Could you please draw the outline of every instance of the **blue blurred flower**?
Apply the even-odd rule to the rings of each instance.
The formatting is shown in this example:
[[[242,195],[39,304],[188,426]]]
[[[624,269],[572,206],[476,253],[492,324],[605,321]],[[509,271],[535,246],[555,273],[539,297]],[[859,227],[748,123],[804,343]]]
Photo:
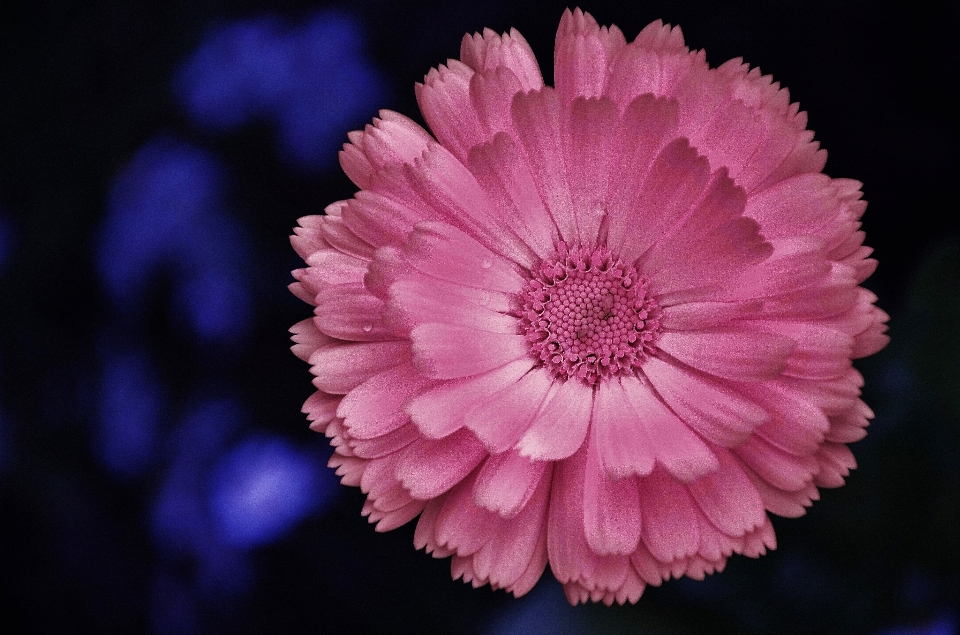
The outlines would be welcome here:
[[[338,491],[336,479],[332,477],[313,453],[299,450],[283,438],[257,434],[246,439],[223,456],[211,474],[210,489],[211,510],[221,534],[228,543],[240,547],[249,547],[271,542],[282,536],[303,518],[330,501]]]
[[[111,297],[120,309],[132,312],[144,301],[153,277],[162,272],[172,273],[175,282],[174,301],[176,312],[187,322],[198,337],[205,340],[231,340],[245,334],[251,319],[251,301],[246,263],[251,259],[247,238],[237,221],[227,213],[224,193],[225,171],[219,160],[207,152],[178,140],[160,137],[143,146],[118,175],[109,194],[108,212],[102,226],[97,252],[99,272]]]
[[[159,380],[148,356],[140,350],[128,350],[120,352],[112,351],[106,359],[99,393],[98,416],[98,427],[94,442],[95,453],[108,470],[115,476],[122,478],[141,476],[154,463],[159,438],[161,416],[164,406],[163,392]]]
[[[363,38],[360,26],[349,15],[333,10],[324,10],[316,13],[300,26],[292,26],[275,16],[262,16],[215,26],[177,73],[174,83],[174,91],[191,119],[199,128],[218,133],[231,131],[256,119],[271,121],[276,125],[281,153],[298,168],[321,169],[330,165],[343,138],[343,130],[356,126],[369,119],[385,92],[383,79],[363,56]]]

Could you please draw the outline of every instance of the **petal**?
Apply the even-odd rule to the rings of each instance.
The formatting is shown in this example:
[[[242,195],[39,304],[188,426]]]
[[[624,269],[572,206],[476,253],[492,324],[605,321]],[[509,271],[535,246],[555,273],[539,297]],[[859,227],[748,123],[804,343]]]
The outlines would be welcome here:
[[[448,382],[411,400],[406,406],[407,411],[421,432],[429,438],[442,438],[462,427],[465,413],[474,405],[486,397],[515,383],[534,365],[533,358],[526,357],[518,359],[499,368],[477,376],[453,382]]]
[[[399,335],[383,320],[384,302],[370,293],[363,285],[339,285],[322,289],[318,293],[315,300],[317,304],[315,324],[326,335],[342,340],[357,341],[380,341],[393,338]]]
[[[330,395],[320,391],[316,391],[304,402],[301,412],[307,415],[308,420],[311,421],[310,429],[320,433],[324,433],[328,425],[336,416],[336,411],[341,398],[339,395]]]
[[[557,231],[539,193],[530,168],[513,138],[505,133],[497,133],[490,143],[475,147],[470,151],[467,164],[495,207],[499,217],[509,227],[542,259],[553,255]]]
[[[720,461],[720,469],[695,481],[687,486],[692,496],[706,516],[715,527],[729,536],[742,536],[749,531],[761,525],[766,519],[764,505],[756,489],[734,458],[727,451],[719,450],[716,454]]]
[[[558,460],[568,458],[582,446],[589,426],[593,399],[592,389],[579,381],[572,379],[559,385],[556,391],[543,408],[517,446],[523,455],[538,460]]]
[[[462,481],[449,492],[437,517],[436,526],[436,536],[438,543],[455,551],[457,555],[462,556],[473,554],[486,544],[502,527],[505,521],[497,515],[474,504],[472,493],[476,478],[476,473]]]
[[[440,440],[423,439],[416,441],[408,446],[401,455],[396,470],[396,476],[413,498],[425,500],[435,498],[453,487],[469,474],[487,454],[482,445],[470,431],[462,429]]]
[[[416,326],[410,333],[414,364],[425,376],[437,379],[453,379],[474,375],[491,370],[528,355],[527,344],[524,335],[496,333],[442,323],[427,323]]]
[[[590,99],[578,98],[573,101],[565,134],[565,163],[580,243],[588,245],[596,243],[603,218],[606,213],[606,200],[608,176],[612,167],[610,163],[613,156],[614,136],[619,131],[619,114],[616,106],[610,98]]]
[[[623,33],[615,26],[601,28],[590,14],[582,12],[578,7],[572,12],[568,9],[564,12],[556,37],[554,61],[555,84],[558,92],[564,100],[571,101],[578,96],[593,97],[601,96],[605,87],[608,71],[611,61],[626,43]]]
[[[512,113],[518,141],[524,152],[540,197],[558,229],[562,239],[569,244],[574,244],[578,238],[573,207],[567,182],[563,151],[563,143],[560,125],[560,101],[555,91],[547,87],[539,91],[517,95],[512,106]]]
[[[432,69],[425,78],[423,84],[416,84],[416,95],[420,110],[431,130],[439,141],[459,158],[463,159],[470,148],[487,136],[471,103],[469,92],[470,81],[474,73],[470,67],[456,60],[449,60],[446,66],[442,65],[437,69]]]
[[[606,475],[614,479],[634,475],[645,476],[652,471],[656,457],[654,448],[646,433],[646,428],[629,402],[619,381],[602,381],[598,386],[595,394],[591,430],[591,444],[597,454],[599,463]]]
[[[767,420],[769,416],[763,409],[746,399],[729,385],[711,381],[706,377],[652,357],[643,365],[643,372],[666,403],[688,425],[713,443],[727,447],[736,446],[743,442],[756,427]]]
[[[465,425],[469,428],[480,438],[491,453],[499,453],[511,449],[527,432],[545,400],[553,384],[553,380],[543,369],[533,369],[513,384],[481,401],[467,412],[464,419]]]
[[[403,409],[403,404],[412,397],[429,387],[433,382],[419,374],[409,363],[404,363],[372,377],[349,392],[342,400],[336,414],[344,420],[345,428],[353,438],[370,439],[390,433],[409,421],[409,417]]]
[[[523,288],[524,280],[511,265],[509,261],[499,256],[462,231],[446,223],[426,221],[417,225],[404,246],[403,255],[412,266],[422,273],[440,279],[484,290],[517,293]]]
[[[706,330],[681,332],[663,332],[657,342],[657,347],[682,362],[717,377],[739,381],[761,381],[777,378],[787,367],[787,361],[796,346],[792,339],[766,332],[744,328],[730,328],[723,330]]]
[[[509,451],[488,457],[479,473],[474,491],[474,500],[478,505],[507,519],[514,518],[525,506],[540,485],[548,463],[541,461],[534,461],[522,456],[516,451]]]
[[[291,351],[299,358],[304,361],[308,361],[314,352],[319,348],[334,342],[333,338],[326,335],[317,328],[312,318],[300,321],[288,330],[293,334],[291,338],[295,344],[291,347]]]
[[[345,394],[372,376],[392,367],[410,360],[410,343],[406,341],[390,341],[388,342],[368,342],[348,344],[333,344],[321,347],[310,357],[311,371],[315,376],[313,383],[318,389],[335,394]]]
[[[550,566],[555,576],[562,583],[591,578],[599,560],[592,552],[586,540],[583,519],[583,487],[586,458],[586,448],[571,457],[554,465],[554,475],[548,512],[547,540]]]
[[[510,297],[502,292],[488,291],[439,280],[421,275],[414,275],[399,280],[391,285],[389,291],[390,302],[389,318],[392,323],[402,325],[408,330],[421,323],[430,322],[439,322],[503,334],[516,334],[518,327],[517,319],[504,313],[512,310]]]
[[[660,470],[656,470],[648,477],[641,479],[639,490],[640,512],[643,519],[642,539],[651,555],[661,562],[669,562],[690,556],[696,553],[699,543],[699,535],[695,505],[686,489]]]
[[[511,29],[509,33],[499,35],[490,29],[484,29],[482,34],[465,35],[461,43],[460,55],[462,62],[475,71],[494,69],[498,67],[509,69],[520,80],[523,91],[536,90],[543,87],[543,79],[535,55],[527,42],[516,29]]]
[[[633,552],[640,538],[641,526],[641,518],[639,498],[636,479],[631,476],[615,480],[607,476],[603,471],[596,447],[588,447],[584,478],[583,524],[587,543],[594,552],[601,555],[628,554]]]
[[[711,450],[690,427],[668,408],[649,387],[643,385],[636,377],[626,377],[621,380],[624,393],[642,425],[656,460],[674,477],[684,482],[688,482],[718,469],[719,465],[716,458]]]
[[[695,331],[720,326],[730,321],[756,315],[762,309],[762,302],[758,300],[737,302],[692,302],[677,304],[663,308],[661,323],[663,328],[675,331]]]

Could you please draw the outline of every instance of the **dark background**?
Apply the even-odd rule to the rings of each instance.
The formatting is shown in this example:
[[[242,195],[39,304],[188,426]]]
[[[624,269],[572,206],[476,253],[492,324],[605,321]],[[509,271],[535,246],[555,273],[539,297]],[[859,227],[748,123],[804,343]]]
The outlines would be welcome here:
[[[721,575],[649,588],[637,606],[569,608],[550,573],[523,599],[450,581],[449,565],[412,549],[413,524],[381,536],[360,517],[361,493],[339,486],[326,468],[326,439],[309,431],[299,406],[311,391],[307,366],[289,354],[287,328],[311,312],[285,290],[291,269],[300,266],[286,239],[297,218],[353,194],[334,157],[348,130],[363,126],[382,107],[420,120],[412,87],[431,67],[457,55],[464,32],[517,27],[531,43],[551,84],[553,37],[565,3],[492,0],[471,3],[358,1],[331,5],[310,2],[92,0],[6,3],[0,14],[0,592],[3,624],[25,624],[29,633],[612,633],[957,634],[960,630],[960,226],[958,218],[958,4],[952,0],[885,3],[862,0],[592,2],[581,6],[604,24],[617,23],[629,39],[654,18],[681,25],[689,46],[705,49],[712,66],[738,55],[789,87],[829,155],[827,174],[861,180],[870,205],[863,223],[881,266],[867,283],[891,317],[891,346],[857,365],[866,376],[865,398],[878,414],[866,439],[852,446],[860,466],[841,490],[827,490],[803,519],[775,519],[780,548],[758,561],[735,556]]]

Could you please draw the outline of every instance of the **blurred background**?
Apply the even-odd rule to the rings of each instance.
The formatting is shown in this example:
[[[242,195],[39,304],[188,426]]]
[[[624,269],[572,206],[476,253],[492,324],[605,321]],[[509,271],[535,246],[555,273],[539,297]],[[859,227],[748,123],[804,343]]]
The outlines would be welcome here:
[[[959,7],[955,0],[890,3],[867,0],[591,1],[581,7],[632,37],[657,17],[682,26],[689,45],[705,49],[712,66],[738,55],[789,87],[829,155],[827,174],[862,180],[869,207],[863,223],[881,266],[867,283],[891,317],[891,346],[857,365],[866,376],[865,398],[878,414],[866,439],[852,446],[860,465],[843,489],[822,491],[822,499],[801,519],[773,519],[781,547],[761,560],[733,557],[723,574],[649,588],[637,606],[570,608],[550,573],[523,599],[450,581],[449,564],[412,549],[413,524],[381,536],[360,516],[360,491],[342,487],[326,465],[327,439],[310,431],[299,407],[312,390],[307,366],[290,354],[287,329],[311,311],[286,291],[292,269],[302,266],[286,239],[296,221],[355,190],[339,169],[335,156],[349,130],[360,128],[384,107],[420,120],[412,87],[429,69],[457,55],[464,32],[515,27],[530,41],[551,84],[553,39],[565,3],[492,0],[465,3],[358,0],[334,4],[288,0],[40,0],[7,2],[0,11],[0,586],[3,622],[33,633],[244,633],[672,634],[676,633],[954,635],[960,631],[960,230],[957,100]]]

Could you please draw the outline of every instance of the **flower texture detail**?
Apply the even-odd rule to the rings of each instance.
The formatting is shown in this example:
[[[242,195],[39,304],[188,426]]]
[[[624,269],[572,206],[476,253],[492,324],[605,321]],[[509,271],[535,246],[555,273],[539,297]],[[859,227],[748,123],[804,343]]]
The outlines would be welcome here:
[[[300,222],[291,241],[308,266],[294,272],[293,293],[316,308],[313,317],[294,326],[294,353],[310,363],[316,389],[303,410],[336,449],[330,462],[346,485],[359,486],[368,498],[362,512],[384,532],[418,517],[414,543],[437,557],[451,557],[454,577],[523,595],[549,566],[571,601],[636,602],[646,586],[684,575],[699,579],[722,568],[732,553],[755,557],[776,546],[768,513],[799,517],[818,495],[818,487],[839,487],[856,463],[846,444],[863,437],[872,411],[859,399],[862,379],[851,363],[884,347],[887,317],[860,283],[876,268],[858,221],[865,209],[858,182],[822,175],[825,157],[787,91],[738,59],[710,69],[702,52],[686,48],[679,28],[652,22],[629,45],[617,27],[600,27],[589,13],[565,11],[555,41],[555,87],[545,86],[534,54],[521,34],[485,32],[463,38],[460,58],[430,71],[415,90],[431,134],[401,114],[385,111],[362,131],[352,132],[339,158],[359,192]]]

